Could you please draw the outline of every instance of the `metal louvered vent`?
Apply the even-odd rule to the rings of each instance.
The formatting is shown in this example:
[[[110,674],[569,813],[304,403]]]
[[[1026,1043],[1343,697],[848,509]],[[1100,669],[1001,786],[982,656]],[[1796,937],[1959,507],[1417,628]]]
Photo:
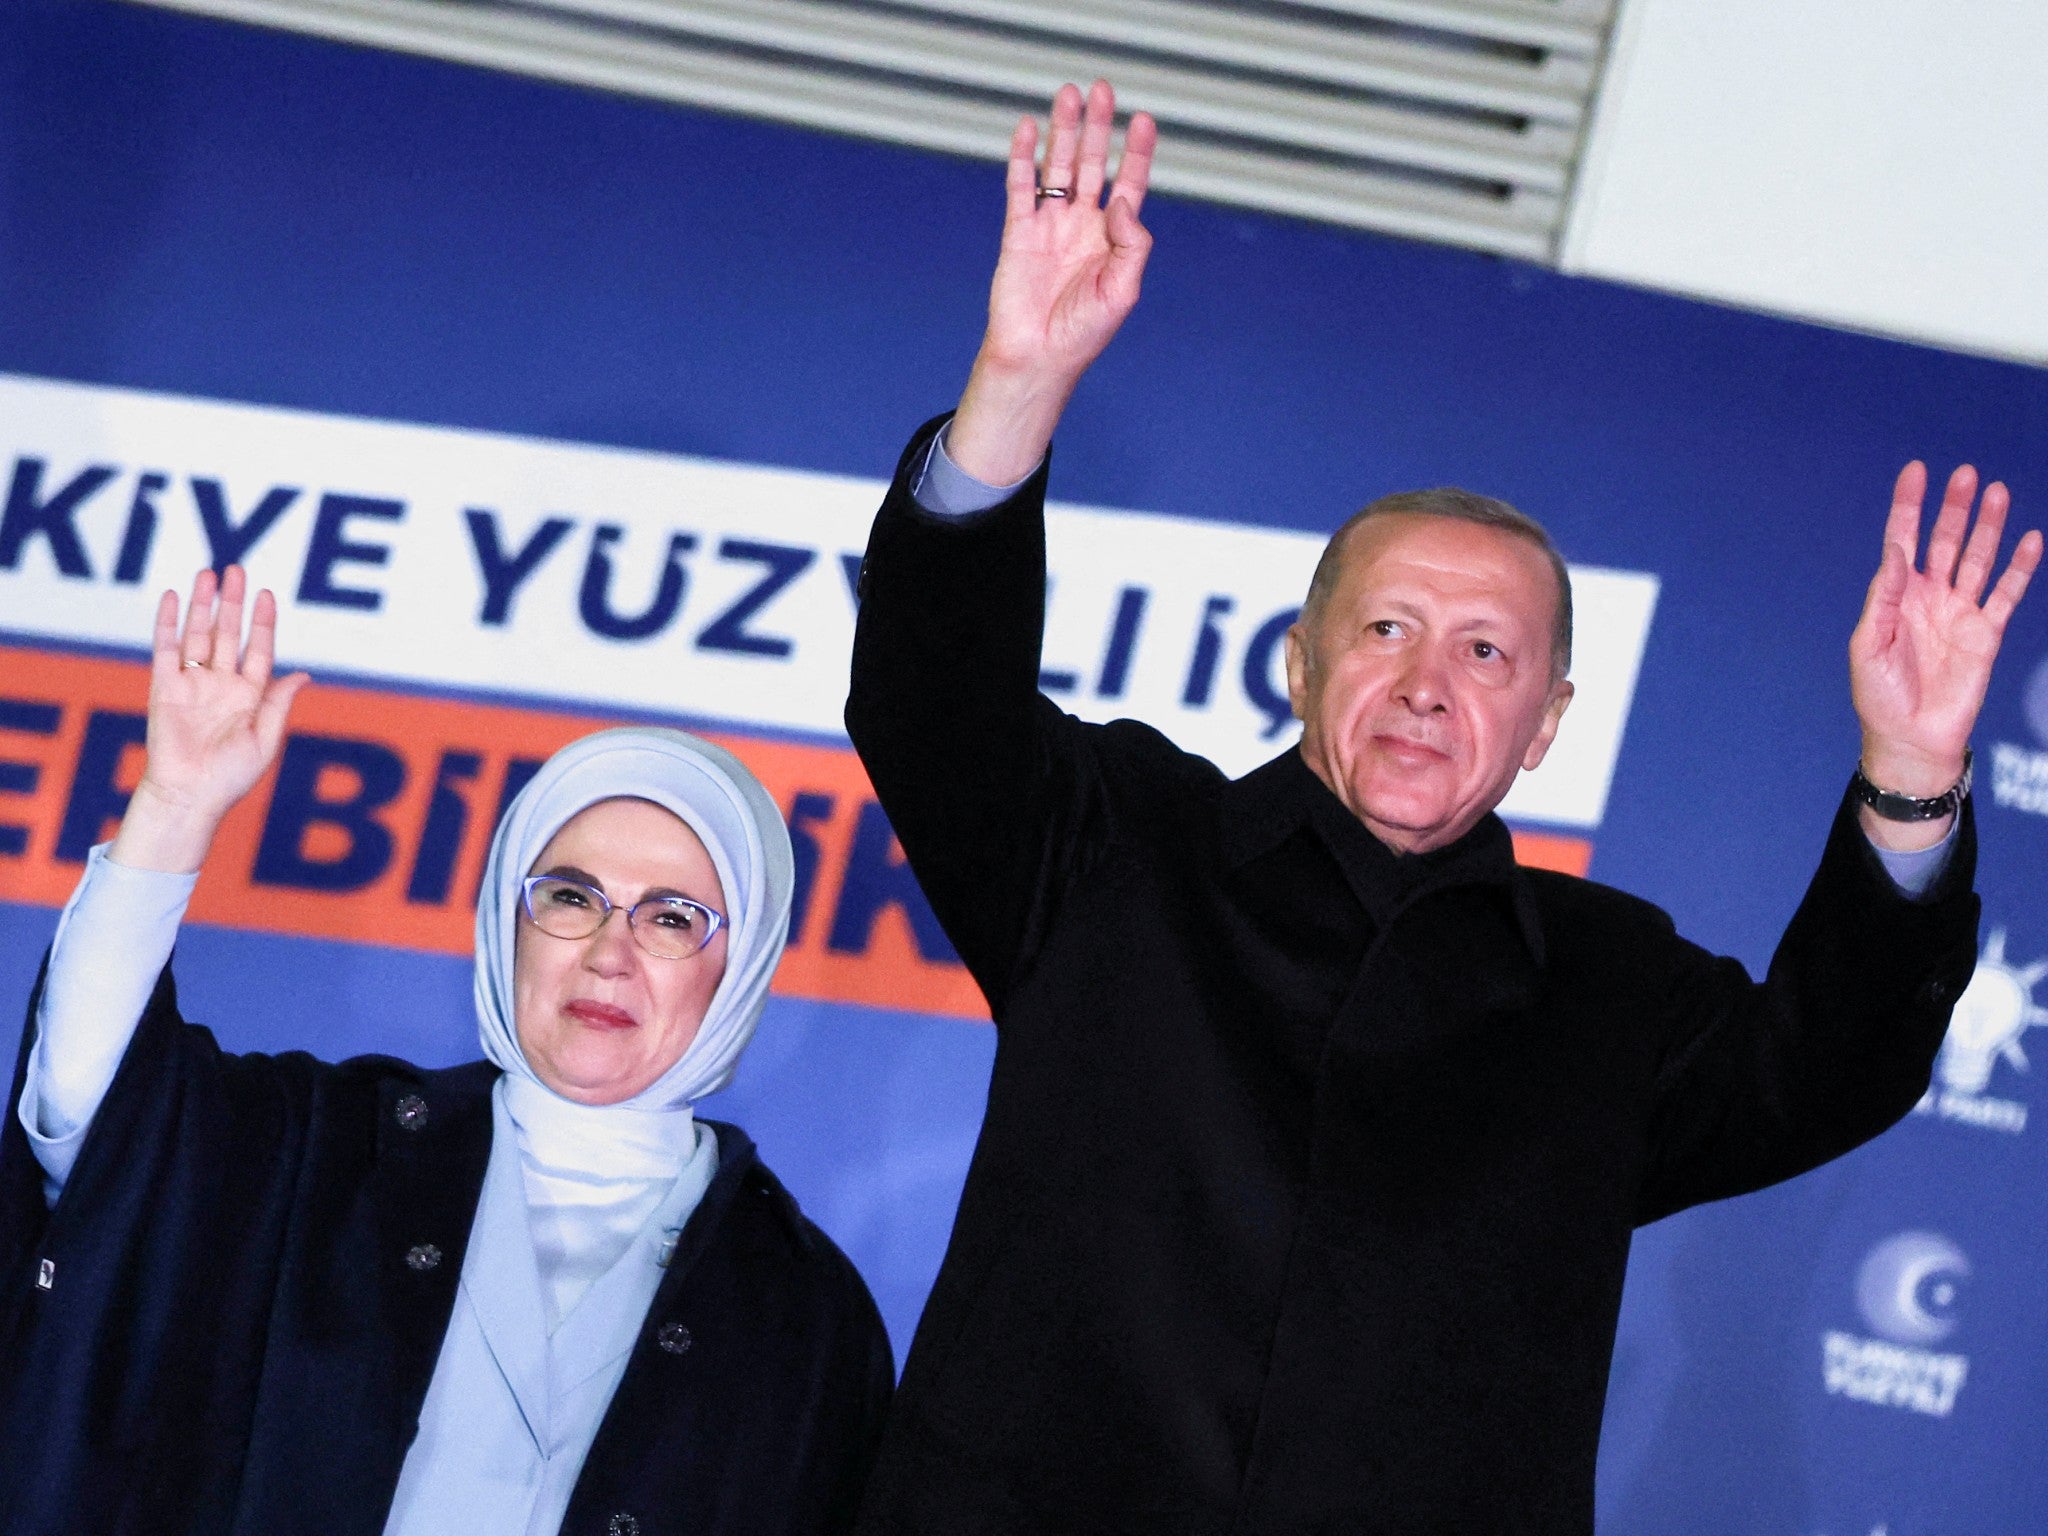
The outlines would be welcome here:
[[[1058,83],[1106,75],[1116,83],[1122,108],[1152,111],[1163,129],[1153,185],[1175,193],[1550,262],[1616,0],[177,0],[174,0],[142,2],[932,149],[1001,160],[1017,113],[1040,109]]]

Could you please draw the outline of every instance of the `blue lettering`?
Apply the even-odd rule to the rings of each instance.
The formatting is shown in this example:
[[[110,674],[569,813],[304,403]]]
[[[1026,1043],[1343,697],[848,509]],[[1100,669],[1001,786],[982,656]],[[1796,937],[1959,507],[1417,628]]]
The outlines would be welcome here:
[[[28,539],[39,535],[47,541],[59,572],[66,577],[90,579],[91,569],[74,521],[78,508],[117,475],[116,467],[101,465],[87,467],[45,501],[38,500],[45,463],[41,459],[24,456],[17,460],[0,524],[0,569],[16,570]]]
[[[885,907],[899,906],[907,915],[920,956],[933,964],[959,961],[897,845],[895,837],[878,802],[866,801],[861,808],[828,943],[832,952],[862,954],[871,942],[874,924]]]
[[[760,580],[698,634],[696,644],[701,649],[786,658],[793,652],[794,644],[788,637],[757,634],[746,629],[747,622],[792,583],[817,557],[812,549],[725,538],[717,551],[721,560],[759,563],[767,568]]]
[[[1216,674],[1222,653],[1224,636],[1218,621],[1234,610],[1234,599],[1219,595],[1207,598],[1195,649],[1180,702],[1189,707],[1205,707],[1210,703]]]
[[[1275,690],[1270,679],[1274,654],[1300,615],[1300,608],[1289,608],[1273,615],[1262,624],[1248,646],[1242,665],[1241,680],[1247,698],[1268,720],[1261,739],[1270,740],[1294,719],[1291,702],[1285,694]]]
[[[508,761],[496,808],[492,818],[493,842],[513,801],[544,765],[545,759],[513,758]],[[484,870],[480,871],[477,890],[472,893],[471,906],[475,906],[480,898],[482,880],[488,869],[488,858]]]
[[[789,932],[791,944],[800,943],[822,858],[821,844],[813,828],[829,821],[837,804],[834,796],[820,792],[807,791],[796,794],[788,819],[794,857],[794,879]]]
[[[110,836],[109,827],[125,815],[131,793],[119,787],[119,766],[128,748],[146,742],[146,717],[141,713],[95,710],[89,715],[68,802],[60,826],[55,856],[61,862],[83,863],[93,845]]]
[[[479,619],[482,624],[500,626],[508,624],[511,606],[518,589],[572,530],[573,521],[564,517],[550,517],[543,522],[522,546],[508,556],[499,540],[495,514],[487,510],[471,508],[464,512],[486,591]]]
[[[373,590],[338,586],[334,580],[334,567],[347,562],[381,567],[387,563],[391,550],[385,545],[349,542],[347,524],[350,518],[363,517],[395,522],[404,518],[405,506],[403,502],[330,492],[321,498],[297,595],[298,601],[374,611],[381,608],[383,593]]]
[[[1142,588],[1126,586],[1121,590],[1096,687],[1098,695],[1105,698],[1118,698],[1123,696],[1149,594]]]
[[[0,698],[0,729],[47,737],[56,734],[61,718],[61,707],[55,703]],[[0,760],[0,793],[33,794],[40,780],[39,767],[34,764]],[[23,826],[0,823],[0,855],[18,857],[26,851],[29,829]]]
[[[864,564],[864,555],[843,553],[839,557],[840,568],[850,597],[857,611],[860,602],[862,577]]]
[[[155,499],[169,484],[169,476],[154,471],[140,475],[133,495],[113,577],[114,583],[137,584],[145,573],[158,521]]]
[[[648,608],[636,617],[614,613],[608,600],[613,571],[611,548],[626,532],[619,525],[601,524],[595,530],[581,586],[578,608],[584,623],[594,633],[614,640],[640,640],[658,634],[672,622],[682,602],[686,581],[683,557],[697,546],[695,536],[677,532],[670,537],[659,587]]]
[[[242,562],[250,549],[270,530],[300,494],[296,487],[277,487],[270,489],[245,520],[235,522],[220,480],[193,476],[191,485],[209,550],[209,563],[216,572],[224,572],[228,565]],[[347,502],[358,498],[328,498]],[[321,536],[316,528],[316,547]],[[302,583],[301,599],[306,598]]]
[[[391,803],[403,789],[406,771],[398,753],[371,741],[296,734],[288,738],[280,762],[276,791],[264,826],[252,876],[254,883],[336,892],[356,891],[376,880],[390,864],[394,843],[392,833],[372,814]],[[315,825],[333,826],[346,834],[347,848],[333,860],[312,860],[303,853],[306,834]],[[317,788],[324,769],[343,768],[357,779],[352,792],[338,799],[320,798]]]
[[[406,893],[407,901],[439,905],[447,900],[464,831],[468,823],[469,805],[457,785],[471,783],[482,770],[482,755],[466,751],[446,751],[440,757],[431,799]]]

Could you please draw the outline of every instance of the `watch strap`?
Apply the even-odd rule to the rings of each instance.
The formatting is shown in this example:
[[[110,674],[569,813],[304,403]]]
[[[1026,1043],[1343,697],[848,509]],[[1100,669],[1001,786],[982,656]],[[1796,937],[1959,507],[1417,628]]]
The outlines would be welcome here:
[[[1957,812],[1970,791],[1973,778],[1973,753],[1966,747],[1963,773],[1948,790],[1935,797],[1920,798],[1880,788],[1865,776],[1859,763],[1851,783],[1851,791],[1857,800],[1883,819],[1909,823],[1935,820]]]

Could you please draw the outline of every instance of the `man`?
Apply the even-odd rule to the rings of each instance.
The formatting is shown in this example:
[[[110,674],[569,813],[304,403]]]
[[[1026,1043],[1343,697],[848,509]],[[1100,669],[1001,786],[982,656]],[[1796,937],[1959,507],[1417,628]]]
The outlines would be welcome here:
[[[1590,1532],[1595,1447],[1631,1229],[1644,1221],[1801,1173],[1876,1134],[1915,1102],[1975,954],[1965,748],[2003,628],[2041,554],[2031,533],[1986,599],[2008,498],[1993,485],[1967,538],[1975,476],[1959,470],[1915,569],[1923,470],[1902,473],[1851,664],[1869,789],[1846,796],[1813,883],[1763,983],[1680,939],[1654,907],[1593,883],[1516,867],[1496,807],[1519,770],[1539,764],[1570,700],[1568,587],[1542,530],[1499,503],[1450,491],[1379,502],[1333,538],[1287,649],[1300,746],[1235,783],[1141,724],[1082,725],[1038,695],[1046,448],[1071,389],[1134,304],[1150,241],[1138,219],[1156,129],[1139,114],[1103,209],[1113,101],[1101,82],[1057,96],[1042,180],[1031,121],[1017,128],[988,330],[957,414],[914,438],[875,525],[866,561],[847,725],[932,904],[988,998],[1000,1033],[986,1116],[949,1251],[912,1349],[862,1525],[873,1533]]]

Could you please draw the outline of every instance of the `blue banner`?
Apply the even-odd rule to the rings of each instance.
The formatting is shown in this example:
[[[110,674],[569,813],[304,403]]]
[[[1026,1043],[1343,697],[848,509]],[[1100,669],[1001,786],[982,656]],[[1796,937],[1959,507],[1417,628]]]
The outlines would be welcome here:
[[[752,743],[817,856],[814,909],[740,1078],[709,1110],[737,1121],[869,1277],[902,1353],[943,1248],[981,1110],[993,1044],[864,796],[832,717],[863,517],[908,431],[955,398],[977,341],[1002,208],[1001,169],[95,0],[13,0],[0,27],[0,981],[23,1002],[66,886],[131,767],[149,596],[235,543],[289,602],[286,630],[337,702],[304,732],[371,763],[379,696],[411,708],[381,815],[399,840],[351,891],[353,847],[322,845],[319,770],[302,749],[287,864],[313,876],[254,879],[265,823],[247,829],[248,869],[187,927],[178,958],[186,1009],[237,1049],[381,1050],[436,1064],[476,1054],[461,936],[466,862],[526,747],[578,718],[678,718]],[[1564,863],[1664,905],[1689,937],[1761,969],[1805,884],[1858,747],[1844,660],[1899,464],[1972,462],[2012,486],[2019,526],[2048,523],[2048,374],[1599,284],[1516,263],[1155,197],[1146,210],[1157,244],[1141,308],[1078,394],[1055,449],[1055,587],[1045,686],[1081,713],[1155,716],[1237,769],[1285,744],[1262,643],[1322,535],[1375,494],[1454,482],[1509,499],[1549,525],[1604,615],[1592,654],[1607,693],[1567,781],[1508,808],[1528,856]],[[2048,1235],[2048,594],[2034,593],[2017,616],[1976,737],[1985,919],[1980,962],[1923,1103],[1875,1144],[1790,1185],[1662,1222],[1636,1241],[1599,1474],[1603,1531],[1923,1536],[2048,1530]]]

